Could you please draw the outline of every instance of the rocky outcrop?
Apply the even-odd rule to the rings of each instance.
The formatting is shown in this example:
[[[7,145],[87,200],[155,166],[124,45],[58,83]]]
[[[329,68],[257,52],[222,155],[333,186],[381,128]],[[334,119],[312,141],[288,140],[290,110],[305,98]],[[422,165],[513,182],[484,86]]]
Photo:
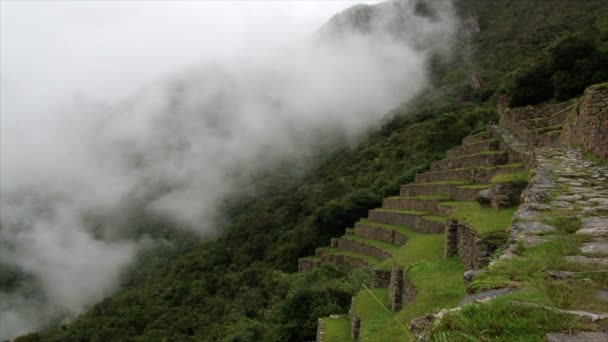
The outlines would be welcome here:
[[[592,152],[604,160],[608,160],[608,84],[602,84],[590,87],[586,90],[582,99],[578,107],[566,121],[561,139],[562,143],[566,145],[576,146],[580,146],[586,150]]]
[[[478,194],[476,200],[483,206],[495,209],[514,207],[520,203],[521,194],[527,185],[527,182],[511,182],[509,183],[494,184],[491,188],[482,190]]]

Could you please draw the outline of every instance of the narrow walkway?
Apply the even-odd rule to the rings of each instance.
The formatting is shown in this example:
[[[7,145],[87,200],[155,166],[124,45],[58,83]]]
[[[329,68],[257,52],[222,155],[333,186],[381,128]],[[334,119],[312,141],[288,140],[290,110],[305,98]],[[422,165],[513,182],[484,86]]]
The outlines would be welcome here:
[[[515,215],[512,235],[516,241],[520,241],[529,246],[546,240],[552,235],[563,235],[564,233],[591,236],[580,249],[583,255],[567,257],[572,261],[589,262],[603,262],[608,263],[608,165],[593,162],[585,158],[580,150],[560,148],[541,148],[536,150],[537,167],[535,176],[531,180],[531,187],[527,192],[525,202]],[[561,222],[571,221],[569,227],[552,225],[551,218]]]

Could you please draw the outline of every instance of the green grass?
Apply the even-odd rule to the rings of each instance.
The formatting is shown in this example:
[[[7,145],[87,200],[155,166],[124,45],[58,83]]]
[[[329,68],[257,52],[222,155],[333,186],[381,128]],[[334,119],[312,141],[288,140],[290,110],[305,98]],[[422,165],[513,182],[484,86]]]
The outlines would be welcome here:
[[[485,166],[471,167],[467,167],[452,169],[444,171],[435,171],[438,172],[442,172],[459,171],[472,170],[476,169],[485,170],[492,170],[501,169],[516,168],[521,167],[525,164],[521,163],[511,163],[507,164],[494,166]]]
[[[421,200],[438,201],[443,201],[448,200],[451,198],[449,196],[435,195],[422,195],[420,196],[395,196],[389,197],[387,198],[394,199],[417,199]]]
[[[299,258],[303,260],[322,261],[321,260],[321,258],[316,256],[306,256],[308,257]]]
[[[562,125],[556,125],[552,126],[544,127],[533,130],[535,133],[539,134],[543,134],[548,133],[554,131],[561,131],[563,127]]]
[[[574,233],[581,228],[581,222],[580,218],[571,216],[557,216],[553,217],[548,217],[544,219],[545,223],[554,227],[558,229],[558,231],[564,234],[569,234]],[[547,214],[544,215],[547,216]]]
[[[369,245],[382,249],[390,253],[392,253],[396,252],[399,248],[399,247],[392,244],[376,240],[364,238],[359,236],[354,235],[350,235],[348,236],[343,236],[342,238],[350,240],[355,241]]]
[[[420,261],[408,267],[407,273],[408,277],[413,283],[416,289],[416,297],[415,301],[407,305],[400,311],[390,315],[378,304],[374,304],[370,298],[366,298],[365,310],[367,315],[375,319],[367,328],[362,322],[361,340],[382,342],[397,341],[411,341],[410,331],[404,331],[403,326],[408,327],[412,319],[448,307],[455,307],[464,296],[464,286],[462,282],[462,273],[465,269],[457,258],[451,258],[447,260],[442,257],[443,249],[438,257],[439,260],[434,262],[426,261]],[[402,324],[397,324],[396,320]]]
[[[343,255],[355,258],[361,259],[367,262],[368,264],[373,265],[378,265],[380,262],[380,260],[374,257],[352,252],[330,247],[322,247],[322,249],[326,251],[326,254]]]
[[[504,151],[499,151],[501,150],[497,151],[484,151],[476,153],[465,155],[460,156],[446,159],[444,160],[454,160],[464,158],[476,157],[480,156],[495,155],[499,155],[507,153]]]
[[[395,251],[392,260],[385,260],[382,264],[387,267],[393,262],[402,267],[419,261],[438,262],[442,261],[444,258],[444,246],[445,242],[444,234],[430,234],[416,233],[412,232],[408,237],[408,239],[405,245]]]
[[[535,297],[527,300],[559,308],[585,310],[596,312],[608,312],[608,303],[596,300],[595,294],[598,290],[608,288],[608,266],[588,265],[568,262],[563,256],[581,253],[579,248],[585,237],[572,235],[550,238],[546,243],[529,248],[521,247],[521,257],[498,262],[488,269],[488,272],[475,279],[470,286],[470,291],[479,292],[492,288],[511,287],[525,288],[535,293]],[[572,278],[561,280],[548,277],[547,270],[576,272]]]
[[[527,183],[530,177],[530,171],[528,170],[514,173],[507,173],[495,175],[490,182],[494,184],[501,183]]]
[[[468,185],[458,186],[458,188],[465,189],[478,189],[480,190],[489,188],[492,185],[488,184],[471,184],[473,185]]]
[[[422,185],[428,186],[437,185],[463,185],[461,186],[467,185],[471,183],[470,181],[460,180],[456,180],[454,181],[438,181],[426,183],[414,183],[407,186],[411,186]]]
[[[433,330],[432,335],[434,340],[443,341],[546,341],[546,334],[552,332],[590,330],[598,330],[598,326],[575,316],[550,310],[540,307],[527,306],[513,301],[527,295],[518,294],[493,300],[493,302],[466,306],[461,311],[447,314]]]
[[[362,320],[361,329],[361,340],[366,340],[368,339],[362,337],[368,337],[372,338],[381,332],[385,327],[388,321],[397,324],[392,318],[394,314],[390,309],[390,299],[388,289],[384,288],[374,288],[370,289],[364,289],[359,292],[356,297],[356,315]],[[403,330],[400,333],[405,334]]]
[[[372,210],[378,212],[383,212],[398,213],[412,215],[418,216],[422,216],[430,214],[429,212],[420,210],[405,210],[391,209],[387,209],[380,208]]]
[[[479,234],[481,238],[497,237],[497,233],[505,233],[511,224],[512,217],[517,208],[494,209],[482,207],[476,201],[468,201],[466,202],[443,202],[440,204],[454,208],[449,217],[467,224],[473,228]]]
[[[367,226],[377,227],[382,228],[388,230],[393,230],[398,232],[408,237],[410,237],[418,233],[415,232],[408,228],[403,226],[386,224],[370,221],[367,219],[362,219],[358,222],[360,223]]]
[[[347,316],[339,316],[338,318],[334,318],[328,317],[322,318],[323,324],[324,337],[324,341],[329,342],[346,342],[351,341],[349,320]]]

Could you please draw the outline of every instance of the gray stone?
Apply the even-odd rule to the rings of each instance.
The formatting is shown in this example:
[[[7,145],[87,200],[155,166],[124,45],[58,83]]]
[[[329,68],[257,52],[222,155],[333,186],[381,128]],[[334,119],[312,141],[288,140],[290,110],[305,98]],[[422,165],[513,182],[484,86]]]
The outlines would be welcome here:
[[[600,258],[588,257],[577,255],[575,256],[566,256],[565,259],[570,262],[584,264],[597,264],[608,265],[608,259],[606,258]]]
[[[584,218],[581,221],[582,224],[580,229],[576,232],[577,234],[590,235],[608,235],[608,218],[592,217]]]
[[[482,292],[481,293],[466,295],[464,299],[460,302],[459,306],[461,306],[476,302],[484,301],[516,292],[521,291],[521,289],[511,288],[502,288],[500,289],[493,289]]]
[[[608,341],[608,333],[602,332],[577,332],[572,334],[568,333],[553,333],[547,334],[547,342],[604,342]]]
[[[608,239],[602,237],[598,237],[588,242],[584,243],[582,247],[580,248],[581,252],[590,255],[608,255]]]
[[[513,229],[519,232],[523,233],[527,233],[536,234],[556,231],[556,228],[552,226],[539,222],[531,222],[519,221],[513,225]]]
[[[596,293],[596,298],[601,301],[608,302],[608,291],[606,290],[598,290]]]
[[[489,189],[486,189],[479,191],[476,197],[476,201],[482,206],[487,207],[489,207],[491,203],[491,190]]]
[[[468,270],[463,273],[463,280],[465,284],[466,285],[470,284],[474,279],[483,274],[487,272],[484,270]]]
[[[563,271],[547,271],[547,274],[553,279],[559,280],[572,278],[576,277],[577,272]]]
[[[520,239],[520,240],[524,245],[526,247],[530,247],[534,246],[547,242],[547,240],[541,237],[537,236],[525,236]]]

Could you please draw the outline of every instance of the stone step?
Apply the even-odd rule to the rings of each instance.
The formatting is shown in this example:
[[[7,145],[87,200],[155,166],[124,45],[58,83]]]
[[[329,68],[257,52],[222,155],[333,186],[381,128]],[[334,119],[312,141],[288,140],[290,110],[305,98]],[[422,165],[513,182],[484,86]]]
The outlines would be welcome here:
[[[437,209],[437,204],[442,201],[447,201],[451,199],[447,196],[416,196],[406,197],[396,196],[394,197],[384,198],[382,208],[385,209],[410,210],[419,210],[426,211],[434,213],[442,213]]]
[[[349,268],[357,268],[369,266],[371,267],[375,266],[379,264],[381,260],[377,258],[368,256],[353,252],[341,250],[336,248],[325,247],[317,250],[321,250],[320,254],[320,258],[322,263],[330,264],[336,266],[345,266]]]
[[[306,258],[302,258],[298,259],[298,272],[306,272],[311,271],[317,268],[321,265],[321,259],[318,257],[304,257]]]
[[[507,163],[508,159],[507,153],[503,151],[495,151],[491,152],[484,152],[476,154],[463,156],[454,158],[450,158],[432,162],[430,170],[433,171],[443,171],[447,170],[471,167],[490,166],[495,166]]]
[[[376,258],[380,260],[385,260],[392,257],[390,250],[395,247],[387,243],[359,237],[345,236],[337,239],[337,248],[346,251],[348,251]]]
[[[478,167],[455,169],[443,171],[429,171],[416,175],[416,183],[428,183],[440,181],[467,181],[475,183],[488,183],[494,176],[499,174],[520,172],[525,170],[526,166],[522,163],[512,163],[503,165],[488,167]]]
[[[562,125],[573,107],[569,107],[549,116],[545,117],[535,118],[527,120],[524,123],[530,130],[539,128],[548,127],[559,125]]]
[[[450,182],[416,183],[401,186],[400,196],[447,196],[457,201],[474,201],[479,191],[491,187],[487,184],[471,184],[465,181],[452,181]]]
[[[492,138],[492,136],[490,132],[482,132],[477,134],[468,136],[462,139],[462,145],[468,145],[478,143],[482,141],[487,140]]]
[[[409,228],[417,232],[431,234],[442,232],[447,219],[444,217],[429,214],[429,212],[409,210],[411,211],[399,210],[379,209],[376,209],[369,211],[368,220],[379,223],[404,226]]]
[[[467,145],[462,145],[451,149],[447,151],[446,156],[448,158],[453,158],[468,155],[475,154],[486,151],[495,151],[499,150],[500,146],[499,141],[495,139],[490,139]]]
[[[561,125],[559,128],[550,129],[545,131],[537,132],[535,139],[535,147],[548,147],[555,146],[559,145],[561,137],[562,131]]]
[[[398,226],[393,226],[381,224],[376,222],[372,222],[368,220],[362,220],[355,223],[354,232],[356,236],[392,244],[398,246],[403,246],[409,237],[403,232],[406,228]]]
[[[533,147],[514,135],[508,128],[493,125],[488,128],[500,142],[501,146],[501,149],[506,150],[509,158],[509,163],[522,162],[529,168],[533,168],[536,160]]]

